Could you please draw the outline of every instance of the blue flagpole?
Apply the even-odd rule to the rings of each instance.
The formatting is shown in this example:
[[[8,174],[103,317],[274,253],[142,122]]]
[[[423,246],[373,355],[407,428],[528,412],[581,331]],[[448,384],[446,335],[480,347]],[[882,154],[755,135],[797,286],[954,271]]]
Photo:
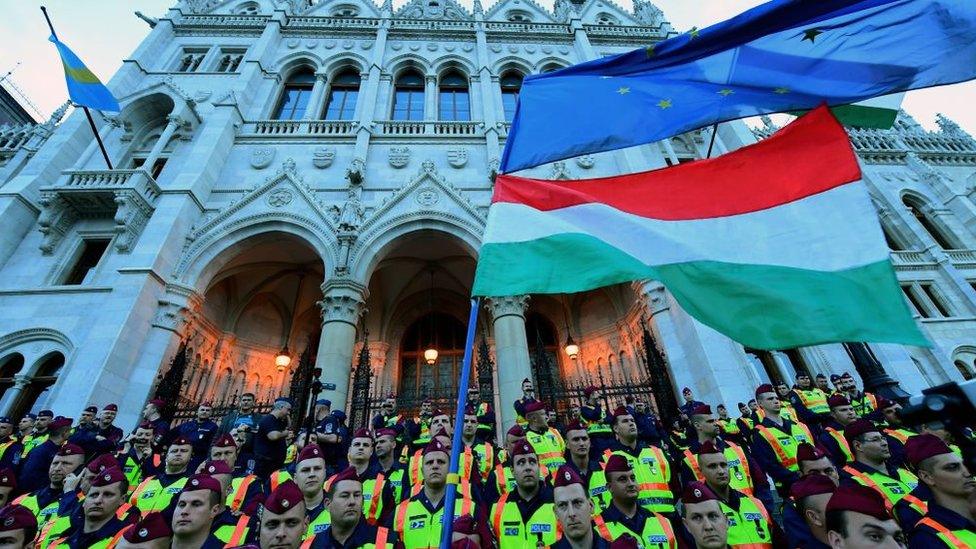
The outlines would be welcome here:
[[[461,439],[464,417],[464,411],[467,405],[467,389],[469,383],[474,341],[480,302],[480,298],[472,298],[468,324],[461,376],[458,392],[459,393],[452,442],[451,454],[446,494],[445,494],[442,519],[442,534],[440,542],[440,549],[450,549],[452,534],[454,507],[459,479],[458,475],[460,451],[462,443]]]

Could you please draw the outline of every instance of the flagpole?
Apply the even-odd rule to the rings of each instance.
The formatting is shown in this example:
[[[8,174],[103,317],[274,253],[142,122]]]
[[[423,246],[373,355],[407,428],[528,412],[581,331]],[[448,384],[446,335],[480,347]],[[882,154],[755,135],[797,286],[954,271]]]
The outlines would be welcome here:
[[[706,156],[706,159],[710,158],[715,143],[717,132],[718,127],[718,123],[715,123],[712,127],[712,133],[710,142]]]
[[[457,410],[456,408],[449,472],[447,479],[447,489],[444,501],[442,520],[442,534],[440,542],[440,549],[450,549],[453,525],[454,505],[456,494],[460,481],[458,473],[460,452],[462,443],[461,434],[463,427],[465,409],[467,405],[467,388],[469,383],[474,341],[480,303],[480,298],[474,297],[471,301],[471,308],[469,316],[461,377],[459,384]]]
[[[99,146],[100,150],[109,170],[113,170],[114,169],[103,142],[99,134],[89,110],[87,106],[82,106],[94,136]],[[57,40],[57,36],[50,18],[45,6],[41,6],[40,8],[45,18],[50,30],[52,36]]]

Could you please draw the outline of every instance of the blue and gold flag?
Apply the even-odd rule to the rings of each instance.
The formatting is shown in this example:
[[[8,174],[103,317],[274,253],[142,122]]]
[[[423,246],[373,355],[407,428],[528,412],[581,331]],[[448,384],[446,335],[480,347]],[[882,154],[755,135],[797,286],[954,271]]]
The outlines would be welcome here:
[[[641,145],[719,122],[768,113],[808,110],[825,103],[833,107],[909,90],[976,79],[976,0],[774,0],[707,28],[695,30],[634,51],[600,59],[525,79],[501,163],[501,171],[508,173],[571,157]]]
[[[69,48],[52,35],[49,40],[54,43],[59,53],[64,69],[67,86],[70,98],[77,105],[103,111],[120,112],[120,106],[110,91],[101,82]]]

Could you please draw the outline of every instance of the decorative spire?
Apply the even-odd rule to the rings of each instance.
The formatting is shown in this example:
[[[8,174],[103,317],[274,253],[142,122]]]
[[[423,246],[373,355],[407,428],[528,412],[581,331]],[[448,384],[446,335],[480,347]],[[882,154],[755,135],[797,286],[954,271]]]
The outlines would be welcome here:
[[[480,0],[474,0],[473,9],[473,13],[476,14],[484,14],[482,4]]]
[[[948,118],[943,113],[937,113],[937,123],[940,128],[942,133],[952,137],[968,137],[968,134],[964,131],[961,128],[957,123]]]
[[[651,2],[646,0],[634,0],[634,10],[635,18],[644,25],[656,27],[664,23],[664,15],[661,9]]]
[[[393,11],[392,0],[384,0],[382,7],[382,11],[391,13],[392,15]]]

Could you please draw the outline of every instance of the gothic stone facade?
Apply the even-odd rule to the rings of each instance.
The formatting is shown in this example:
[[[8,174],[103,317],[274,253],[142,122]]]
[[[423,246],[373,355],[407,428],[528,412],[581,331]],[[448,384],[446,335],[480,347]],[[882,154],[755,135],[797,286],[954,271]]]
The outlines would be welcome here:
[[[49,406],[69,415],[90,403],[120,402],[122,423],[129,427],[182,340],[191,350],[184,399],[226,401],[247,389],[269,398],[287,386],[289,371],[275,369],[274,356],[285,345],[293,357],[311,344],[334,403],[347,402],[351,362],[363,340],[368,342],[377,388],[391,389],[456,383],[456,366],[442,361],[433,377],[410,365],[424,338],[463,321],[495,172],[521,77],[646,45],[675,34],[655,5],[640,0],[631,14],[608,0],[557,0],[554,14],[530,0],[501,0],[487,10],[476,0],[472,12],[450,0],[414,0],[397,9],[363,0],[183,0],[159,18],[142,17],[152,30],[108,84],[124,107],[119,115],[98,117],[99,130],[118,169],[107,171],[81,112],[34,128],[0,131],[0,414]],[[872,345],[886,369],[909,391],[971,375],[976,357],[976,175],[976,142],[945,118],[939,132],[928,132],[903,113],[895,130],[851,132],[893,250],[892,257],[919,321],[935,345],[930,349]],[[544,324],[561,376],[568,381],[639,376],[642,326],[646,320],[666,354],[677,387],[691,386],[702,400],[731,404],[748,399],[756,383],[772,377],[791,381],[798,366],[817,374],[853,370],[840,344],[771,353],[752,352],[688,317],[659,283],[645,281],[572,296],[515,296],[487,301],[484,330],[491,344],[503,426],[512,422],[510,405],[529,370],[529,348]],[[704,156],[711,135],[707,130],[624,151],[589,156],[539,167],[527,175],[548,178],[580,178],[657,168]],[[753,142],[773,129],[722,124],[715,143],[719,154]],[[574,361],[558,350],[570,334],[583,349]]]

